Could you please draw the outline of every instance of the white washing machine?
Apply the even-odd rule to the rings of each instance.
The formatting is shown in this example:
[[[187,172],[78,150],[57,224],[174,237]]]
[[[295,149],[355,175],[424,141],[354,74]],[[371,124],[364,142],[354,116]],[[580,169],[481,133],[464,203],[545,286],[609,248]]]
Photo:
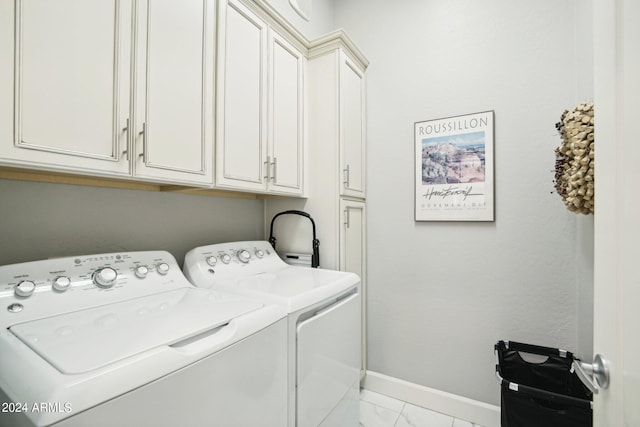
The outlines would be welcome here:
[[[284,426],[287,421],[287,322],[286,311],[276,305],[214,290],[194,287],[187,281],[173,257],[166,251],[116,253],[37,261],[0,267],[0,426],[7,426],[231,426]]]
[[[359,391],[361,326],[360,280],[357,274],[295,266],[284,263],[266,241],[251,241],[219,244],[195,248],[187,253],[183,269],[188,279],[197,286],[226,291],[278,304],[286,308],[288,313],[289,403],[289,426],[306,427],[355,427],[359,425]]]

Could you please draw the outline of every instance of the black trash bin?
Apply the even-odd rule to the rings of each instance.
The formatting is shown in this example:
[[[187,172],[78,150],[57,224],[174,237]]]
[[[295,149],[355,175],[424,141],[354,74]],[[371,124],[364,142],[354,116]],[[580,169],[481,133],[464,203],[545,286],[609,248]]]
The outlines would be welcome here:
[[[571,352],[558,349],[510,341],[500,341],[494,346],[497,357],[496,374],[501,384],[501,427],[592,427],[592,394],[583,384],[572,369],[573,360],[577,360]],[[540,362],[523,359],[522,353],[533,355],[544,356]]]

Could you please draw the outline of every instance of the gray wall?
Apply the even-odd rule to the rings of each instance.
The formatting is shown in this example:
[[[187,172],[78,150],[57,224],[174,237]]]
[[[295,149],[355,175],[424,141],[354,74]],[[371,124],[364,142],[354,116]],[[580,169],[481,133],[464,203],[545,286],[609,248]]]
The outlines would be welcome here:
[[[227,241],[262,239],[264,231],[263,218],[263,201],[253,200],[77,186],[68,185],[0,180],[0,265],[48,258],[85,254],[143,250],[169,250],[182,265],[185,252],[196,246]]]
[[[372,63],[367,73],[368,145],[368,309],[369,369],[426,386],[497,405],[499,391],[494,375],[493,344],[501,338],[577,350],[580,335],[585,351],[590,351],[590,289],[589,257],[593,254],[592,221],[569,213],[553,190],[554,149],[560,142],[554,126],[563,111],[592,96],[592,67],[581,67],[589,61],[591,39],[590,2],[548,0],[529,2],[498,0],[405,0],[391,3],[385,0],[335,1],[335,23],[346,30]],[[414,157],[413,122],[487,110],[495,110],[495,181],[496,221],[492,223],[442,223],[413,221],[413,165]]]

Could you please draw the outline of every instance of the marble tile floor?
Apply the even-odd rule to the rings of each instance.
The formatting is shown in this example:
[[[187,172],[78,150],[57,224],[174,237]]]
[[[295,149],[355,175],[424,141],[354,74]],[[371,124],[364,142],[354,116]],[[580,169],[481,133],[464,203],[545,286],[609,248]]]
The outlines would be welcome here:
[[[380,394],[366,390],[361,390],[360,397],[360,427],[480,427],[481,426],[417,406]]]

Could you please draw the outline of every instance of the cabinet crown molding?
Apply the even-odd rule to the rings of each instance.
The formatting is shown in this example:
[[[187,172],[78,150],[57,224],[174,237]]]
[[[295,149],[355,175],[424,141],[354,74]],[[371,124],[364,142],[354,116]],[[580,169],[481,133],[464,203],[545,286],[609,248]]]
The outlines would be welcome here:
[[[281,36],[285,37],[291,43],[299,49],[303,50],[305,54],[308,53],[309,45],[309,40],[293,25],[285,18],[266,0],[240,0],[243,4],[251,9],[267,22],[270,26],[275,28]]]
[[[309,42],[309,58],[319,56],[335,49],[342,48],[349,57],[364,71],[368,67],[369,63],[367,58],[343,29],[338,29],[313,40]]]
[[[271,25],[279,29],[282,35],[299,48],[306,51],[306,56],[310,58],[321,55],[336,49],[342,48],[352,60],[364,71],[368,67],[369,63],[367,58],[343,29],[338,29],[315,39],[309,40],[301,33],[266,0],[241,0],[246,5],[250,7]]]

